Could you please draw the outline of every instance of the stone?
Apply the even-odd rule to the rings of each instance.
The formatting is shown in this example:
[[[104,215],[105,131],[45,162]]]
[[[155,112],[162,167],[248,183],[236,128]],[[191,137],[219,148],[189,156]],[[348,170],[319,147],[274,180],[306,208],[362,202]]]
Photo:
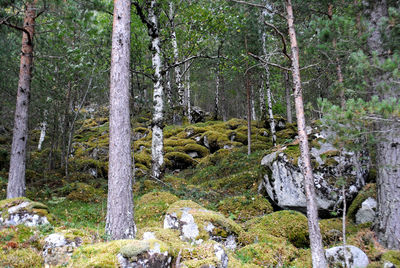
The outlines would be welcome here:
[[[319,211],[323,217],[329,216],[332,211],[339,212],[343,201],[341,193],[341,188],[337,183],[336,178],[343,177],[347,179],[350,183],[346,189],[346,200],[352,200],[364,185],[368,172],[368,160],[364,158],[358,159],[353,152],[344,151],[341,153],[331,144],[322,138],[329,135],[323,132],[316,132],[315,128],[312,136],[314,139],[311,143],[311,156],[313,164],[313,173],[316,195],[316,199]],[[291,209],[306,212],[306,200],[304,190],[304,177],[302,173],[302,165],[298,143],[293,143],[265,156],[261,161],[261,165],[266,167],[267,171],[259,186],[259,192],[265,192],[272,201],[278,206],[284,209]]]
[[[80,237],[76,237],[72,240],[65,238],[64,234],[58,233],[54,233],[45,238],[45,242],[42,253],[44,260],[45,267],[48,267],[62,265],[66,265],[70,259],[74,250],[82,244],[82,240]]]
[[[363,203],[362,201],[361,207],[357,212],[355,216],[355,218],[356,224],[360,224],[369,222],[373,222],[376,216],[377,202],[374,198],[368,197]]]
[[[205,120],[206,113],[199,107],[197,106],[193,106],[191,110],[191,113],[192,123],[195,123],[204,122]]]
[[[347,246],[346,247],[347,255],[350,267],[351,268],[363,268],[367,267],[369,263],[368,256],[360,249],[354,246],[349,245]],[[339,247],[334,247],[326,250],[326,256],[328,263],[334,267],[341,265],[341,267],[344,267],[345,263],[344,255],[343,246],[337,246]]]
[[[3,200],[0,206],[0,226],[14,226],[22,224],[29,227],[33,227],[43,225],[50,224],[48,217],[48,208],[44,204],[32,201],[26,198],[15,198]]]

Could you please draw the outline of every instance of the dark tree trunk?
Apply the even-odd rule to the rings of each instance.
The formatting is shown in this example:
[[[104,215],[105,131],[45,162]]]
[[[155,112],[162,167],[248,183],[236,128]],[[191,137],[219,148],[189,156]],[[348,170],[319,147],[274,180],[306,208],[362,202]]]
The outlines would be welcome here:
[[[30,98],[30,90],[32,74],[33,60],[33,42],[35,22],[36,12],[36,6],[37,0],[27,2],[23,27],[22,45],[19,77],[17,97],[14,122],[13,137],[11,150],[10,165],[7,192],[7,198],[11,198],[25,196],[25,192],[26,188],[25,183],[26,157],[26,146],[28,135],[28,109]]]
[[[302,169],[304,177],[304,185],[306,197],[308,225],[310,237],[310,243],[313,267],[320,268],[328,267],[327,266],[318,220],[318,213],[312,168],[305,121],[300,74],[299,61],[299,52],[294,24],[294,19],[291,0],[286,0],[287,19],[291,46],[292,58],[292,72],[294,87],[294,94],[299,138],[302,164]]]
[[[286,71],[284,72],[285,86],[285,92],[286,106],[287,122],[291,124],[293,121],[292,116],[291,97],[292,88],[290,86],[290,82],[289,78],[288,71]]]
[[[400,149],[400,125],[397,123],[384,121],[376,123],[377,130],[382,133],[378,140],[376,157],[378,170],[377,177],[378,217],[376,225],[376,232],[381,243],[390,249],[400,249]],[[388,9],[386,0],[380,0],[378,1],[365,1],[366,9],[366,14],[369,20],[369,28],[373,30],[368,38],[368,46],[371,54],[376,53],[380,63],[383,63],[385,59],[385,54],[384,44],[380,27],[381,23],[388,17]],[[399,98],[399,90],[390,84],[391,80],[390,74],[381,70],[376,70],[372,82],[373,92],[383,100],[393,98]]]
[[[136,233],[136,227],[134,221],[133,201],[132,192],[132,167],[131,144],[131,132],[129,106],[130,74],[129,70],[130,64],[130,36],[131,2],[128,0],[114,0],[114,6],[112,44],[110,86],[110,131],[109,154],[108,195],[106,225],[106,232],[112,240],[134,238]]]

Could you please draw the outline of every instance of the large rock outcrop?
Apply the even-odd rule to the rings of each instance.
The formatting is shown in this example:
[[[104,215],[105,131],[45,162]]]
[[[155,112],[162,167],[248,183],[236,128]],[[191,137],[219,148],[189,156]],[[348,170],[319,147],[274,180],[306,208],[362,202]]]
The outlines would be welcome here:
[[[323,132],[310,135],[313,139],[310,143],[317,202],[320,212],[329,213],[333,211],[339,211],[343,200],[341,193],[341,187],[338,179],[342,177],[346,179],[346,200],[352,200],[365,183],[365,178],[367,175],[367,159],[360,160],[355,153],[343,150],[338,150],[331,144],[324,139],[329,135]],[[306,211],[306,200],[304,192],[304,178],[301,171],[302,165],[298,141],[296,141],[268,155],[263,158],[261,163],[266,169],[266,173],[260,185],[259,190],[264,190],[272,201],[278,206],[284,209],[292,209],[304,212]]]

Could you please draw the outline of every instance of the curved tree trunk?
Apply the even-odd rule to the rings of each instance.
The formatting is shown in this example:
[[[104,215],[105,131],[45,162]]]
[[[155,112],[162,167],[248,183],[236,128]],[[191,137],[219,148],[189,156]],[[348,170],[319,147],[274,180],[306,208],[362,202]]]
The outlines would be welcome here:
[[[28,110],[30,95],[30,91],[33,63],[33,42],[35,23],[36,11],[36,7],[37,0],[26,2],[25,18],[23,26],[24,30],[22,38],[22,44],[19,79],[13,131],[13,137],[11,149],[10,165],[7,192],[7,198],[11,198],[25,196],[25,192],[26,188],[25,183],[26,157],[26,146],[28,135]]]
[[[378,170],[377,177],[378,219],[375,227],[379,239],[381,243],[390,249],[400,249],[400,149],[400,124],[389,122],[377,122],[376,127],[382,135],[378,138],[376,159]],[[381,64],[385,61],[385,54],[384,43],[380,26],[383,20],[387,19],[388,15],[388,9],[386,0],[380,0],[378,1],[368,1],[366,8],[366,13],[370,23],[369,28],[373,30],[368,38],[368,46],[371,54],[376,54]],[[400,97],[399,89],[390,85],[391,79],[390,74],[377,69],[372,80],[372,85],[374,93],[379,96],[381,100]]]
[[[130,74],[129,70],[130,64],[130,21],[131,17],[130,10],[131,5],[130,0],[114,0],[114,13],[112,39],[111,70],[110,79],[110,127],[108,189],[107,214],[106,221],[106,232],[112,240],[134,238],[136,233],[136,227],[134,221],[133,201],[132,192],[132,167],[131,144],[131,131],[129,106]]]
[[[312,168],[305,121],[300,73],[299,62],[299,53],[294,25],[294,19],[291,0],[286,0],[287,19],[291,46],[292,58],[292,73],[295,92],[294,91],[296,113],[297,117],[298,133],[300,143],[300,147],[302,164],[302,170],[304,177],[304,185],[306,196],[307,212],[312,258],[313,267],[318,268],[323,268],[327,266],[320,230],[318,223],[318,213]]]

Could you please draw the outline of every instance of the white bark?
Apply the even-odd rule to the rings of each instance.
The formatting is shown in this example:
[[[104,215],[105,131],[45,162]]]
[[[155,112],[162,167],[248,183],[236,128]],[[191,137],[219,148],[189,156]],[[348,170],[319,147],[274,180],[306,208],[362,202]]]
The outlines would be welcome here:
[[[166,89],[167,101],[168,105],[172,106],[172,93],[170,77],[170,72],[168,69],[165,74],[165,83]]]
[[[184,100],[186,111],[189,124],[190,123],[192,122],[191,113],[191,96],[190,77],[190,65],[191,64],[187,63],[185,69],[185,94],[185,102]]]
[[[108,191],[106,226],[106,232],[112,240],[121,239],[130,239],[135,237],[136,231],[136,226],[134,222],[134,218],[132,188],[132,168],[131,145],[131,132],[129,107],[130,85],[130,36],[131,4],[130,0],[114,0],[114,6],[111,61],[110,80],[110,125]]]
[[[155,14],[155,10],[156,0],[151,0],[149,10],[148,8],[149,19],[152,24],[152,38],[151,42],[152,50],[152,64],[154,71],[154,78],[153,103],[153,116],[152,139],[152,175],[155,179],[159,179],[161,176],[162,170],[161,170],[164,163],[163,152],[163,120],[164,122],[163,113],[164,109],[163,96],[163,86],[161,82],[161,67],[162,69],[161,54],[160,41],[157,15]]]
[[[270,127],[271,134],[272,138],[273,146],[276,146],[276,136],[275,123],[272,108],[272,101],[270,83],[270,73],[268,64],[266,63],[265,62],[264,67],[266,76],[265,77],[265,83],[267,91],[268,110]],[[267,57],[268,54],[266,44],[266,33],[264,29],[262,32],[261,40],[262,38],[262,47],[264,56]],[[262,19],[263,21],[266,19],[267,13],[268,15],[266,8],[262,13]],[[267,62],[267,58],[266,61]]]
[[[256,116],[255,107],[255,96],[253,88],[253,85],[251,88],[251,98],[252,114],[252,120],[255,121],[257,120]]]
[[[261,84],[259,90],[259,94],[260,112],[260,117],[261,121],[265,121],[267,116],[266,115],[266,111],[265,94],[264,77],[263,73],[261,76]]]
[[[45,117],[43,122],[42,122],[40,126],[40,130],[41,130],[39,139],[38,144],[37,150],[40,151],[41,151],[42,145],[45,138],[47,125],[46,119],[47,117],[47,109],[45,112],[44,118]]]

